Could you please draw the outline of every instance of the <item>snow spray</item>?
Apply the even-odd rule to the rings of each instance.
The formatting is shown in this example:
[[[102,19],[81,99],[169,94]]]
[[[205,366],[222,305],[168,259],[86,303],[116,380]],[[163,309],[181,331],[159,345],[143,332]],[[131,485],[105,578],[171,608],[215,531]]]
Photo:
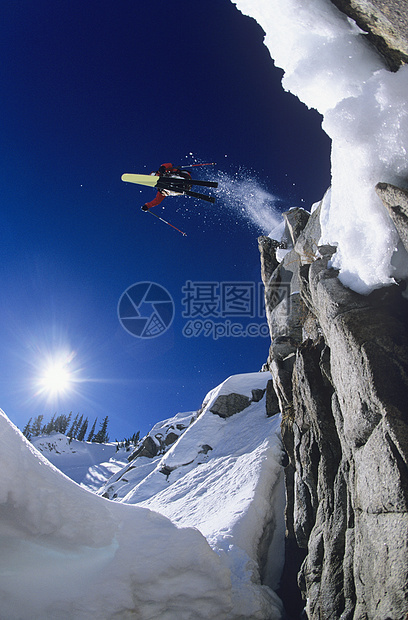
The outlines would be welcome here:
[[[231,215],[240,220],[243,219],[250,224],[261,230],[262,233],[267,234],[272,230],[280,223],[282,216],[277,208],[278,198],[273,195],[264,189],[256,178],[246,171],[241,169],[236,174],[232,175],[219,171],[214,174],[214,180],[218,181],[218,188],[215,192],[218,204],[222,202],[222,207],[227,209]]]

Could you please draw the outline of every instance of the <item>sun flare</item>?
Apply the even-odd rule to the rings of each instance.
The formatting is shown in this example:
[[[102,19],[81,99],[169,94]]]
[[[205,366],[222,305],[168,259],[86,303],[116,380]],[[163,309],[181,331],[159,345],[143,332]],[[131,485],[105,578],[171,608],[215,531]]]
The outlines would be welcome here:
[[[45,371],[39,382],[47,393],[54,394],[59,394],[67,392],[70,388],[72,383],[72,378],[71,374],[64,364],[60,363],[56,363],[50,365]]]
[[[68,353],[63,352],[48,356],[42,365],[36,381],[38,389],[37,395],[41,394],[50,397],[59,397],[65,395],[74,389],[74,383],[78,380],[77,371],[72,364],[75,354],[74,352]]]

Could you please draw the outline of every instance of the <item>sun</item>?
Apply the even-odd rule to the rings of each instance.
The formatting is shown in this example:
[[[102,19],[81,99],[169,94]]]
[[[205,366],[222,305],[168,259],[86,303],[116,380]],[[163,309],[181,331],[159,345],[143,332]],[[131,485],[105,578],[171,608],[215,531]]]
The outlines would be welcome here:
[[[59,362],[51,363],[44,371],[44,373],[39,382],[44,391],[52,395],[64,394],[69,391],[72,386],[72,375],[65,364]]]
[[[51,398],[61,397],[69,393],[74,389],[74,385],[78,380],[77,371],[73,365],[74,353],[59,352],[52,355],[48,355],[40,366],[41,369],[37,376],[36,382],[37,386],[37,395],[42,395]]]

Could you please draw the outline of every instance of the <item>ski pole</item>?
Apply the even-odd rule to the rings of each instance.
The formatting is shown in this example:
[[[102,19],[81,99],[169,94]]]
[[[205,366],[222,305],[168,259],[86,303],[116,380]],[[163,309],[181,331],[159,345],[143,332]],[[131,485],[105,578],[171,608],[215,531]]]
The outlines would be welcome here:
[[[202,166],[213,166],[217,164],[213,162],[211,163],[206,163],[198,164],[186,165],[188,166],[182,165],[178,167],[180,168],[188,168]]]
[[[183,235],[183,236],[187,236],[187,234],[163,218],[152,212],[153,211],[148,210],[147,212],[171,227]]]

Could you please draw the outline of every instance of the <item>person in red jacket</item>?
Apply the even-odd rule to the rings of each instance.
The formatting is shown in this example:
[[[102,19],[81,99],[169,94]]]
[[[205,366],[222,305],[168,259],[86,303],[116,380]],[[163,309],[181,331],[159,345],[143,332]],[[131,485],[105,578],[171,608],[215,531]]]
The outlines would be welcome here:
[[[170,163],[165,163],[160,166],[158,170],[154,174],[158,176],[171,177],[179,178],[190,179],[191,177],[190,173],[177,167],[175,167]],[[173,195],[182,195],[184,192],[178,192],[162,188],[158,190],[155,198],[151,201],[143,205],[141,208],[144,212],[155,206],[157,206],[163,201],[166,196]]]

